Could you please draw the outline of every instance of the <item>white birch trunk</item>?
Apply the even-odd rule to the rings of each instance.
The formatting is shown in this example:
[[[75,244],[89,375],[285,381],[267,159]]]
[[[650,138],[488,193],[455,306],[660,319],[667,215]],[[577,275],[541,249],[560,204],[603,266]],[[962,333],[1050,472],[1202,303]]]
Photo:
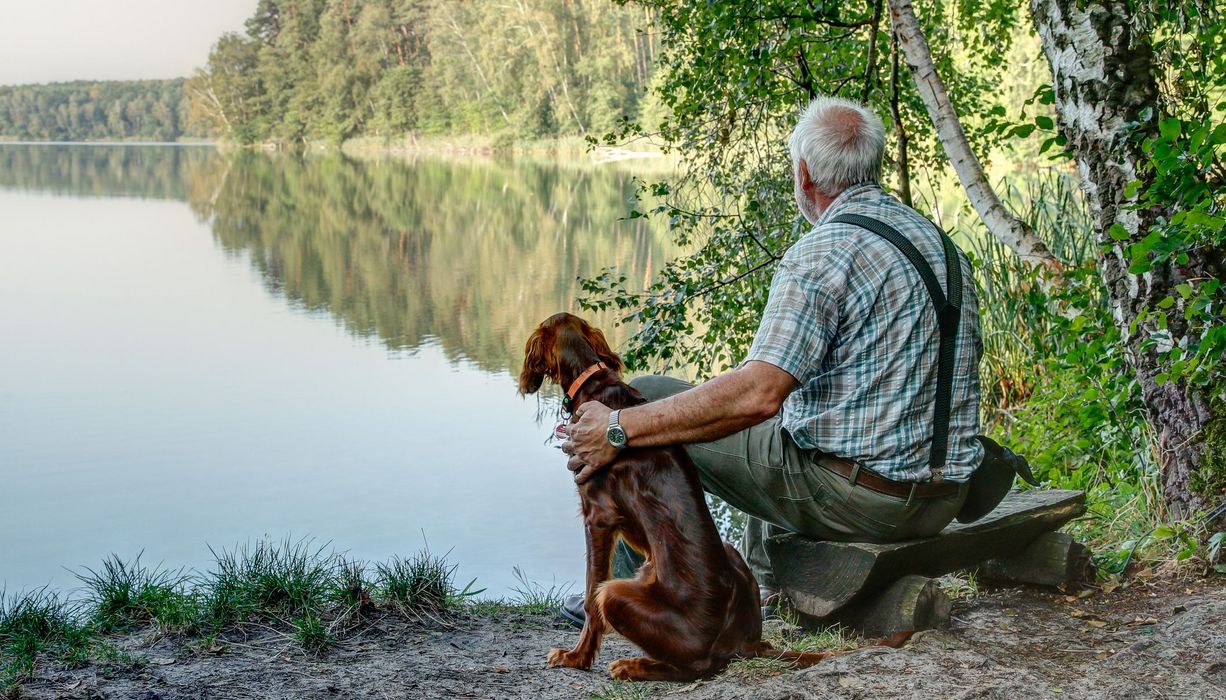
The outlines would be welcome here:
[[[940,141],[955,170],[962,185],[976,211],[991,234],[1029,264],[1043,266],[1058,274],[1061,268],[1060,262],[1031,228],[1006,209],[985,176],[982,165],[970,147],[957,115],[934,65],[928,44],[921,30],[910,0],[889,0],[891,15],[901,46],[914,81],[936,130]]]

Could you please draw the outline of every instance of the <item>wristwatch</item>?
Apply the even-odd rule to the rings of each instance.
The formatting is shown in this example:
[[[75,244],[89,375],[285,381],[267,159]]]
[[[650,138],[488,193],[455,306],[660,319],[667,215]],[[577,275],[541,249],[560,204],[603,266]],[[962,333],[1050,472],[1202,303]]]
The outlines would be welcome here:
[[[627,442],[627,437],[625,432],[619,422],[620,409],[612,411],[609,415],[609,423],[606,435],[610,444],[616,448],[622,448],[626,446]]]

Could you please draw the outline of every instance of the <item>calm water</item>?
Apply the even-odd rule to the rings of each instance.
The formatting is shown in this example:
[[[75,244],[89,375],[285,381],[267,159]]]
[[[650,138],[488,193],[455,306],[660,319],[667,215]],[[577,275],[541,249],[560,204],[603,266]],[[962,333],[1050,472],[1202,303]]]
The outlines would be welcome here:
[[[96,566],[107,553],[205,570],[212,561],[208,546],[229,548],[260,536],[310,535],[370,561],[411,554],[427,543],[435,553],[451,550],[461,583],[474,576],[495,595],[514,587],[513,565],[543,584],[582,580],[583,539],[574,490],[561,453],[544,443],[551,423],[537,423],[538,403],[517,396],[514,381],[524,341],[535,323],[554,311],[574,308],[577,277],[614,262],[633,279],[642,279],[670,253],[664,232],[640,221],[620,221],[634,186],[625,170],[520,163],[356,162],[336,155],[299,158],[242,153],[227,158],[208,148],[0,145],[0,588],[72,587],[76,581],[64,567]]]

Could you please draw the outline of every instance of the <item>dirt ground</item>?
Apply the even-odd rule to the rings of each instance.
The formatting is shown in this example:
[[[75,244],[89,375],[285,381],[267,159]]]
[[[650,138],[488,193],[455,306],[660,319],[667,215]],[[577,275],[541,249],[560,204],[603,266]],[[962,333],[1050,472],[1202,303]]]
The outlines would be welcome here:
[[[811,668],[762,677],[729,672],[711,681],[692,684],[612,684],[604,666],[616,658],[637,653],[621,637],[609,637],[593,672],[545,668],[544,658],[549,647],[573,644],[578,631],[548,617],[506,612],[465,617],[448,623],[411,623],[390,616],[370,623],[321,657],[306,656],[283,632],[256,625],[208,650],[172,638],[122,637],[111,640],[145,663],[127,668],[93,665],[69,669],[39,668],[37,677],[25,686],[23,698],[109,698],[138,700],[364,698],[483,698],[512,699],[676,697],[691,700],[850,698],[1163,698],[1226,699],[1226,591],[1221,578],[1189,581],[1133,579],[1126,587],[1080,599],[1023,587],[988,590],[956,600],[949,630],[921,632],[902,649],[866,648],[831,659]]]

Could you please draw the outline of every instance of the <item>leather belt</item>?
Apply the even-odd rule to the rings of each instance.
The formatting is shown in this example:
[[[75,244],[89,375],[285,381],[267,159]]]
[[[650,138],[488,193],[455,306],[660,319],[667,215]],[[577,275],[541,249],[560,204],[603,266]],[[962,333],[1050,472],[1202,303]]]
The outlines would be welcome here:
[[[944,497],[956,494],[960,488],[960,483],[948,481],[928,482],[901,482],[892,480],[878,474],[849,460],[823,454],[816,459],[817,464],[848,479],[852,484],[861,486],[882,494],[907,499],[927,499]]]

